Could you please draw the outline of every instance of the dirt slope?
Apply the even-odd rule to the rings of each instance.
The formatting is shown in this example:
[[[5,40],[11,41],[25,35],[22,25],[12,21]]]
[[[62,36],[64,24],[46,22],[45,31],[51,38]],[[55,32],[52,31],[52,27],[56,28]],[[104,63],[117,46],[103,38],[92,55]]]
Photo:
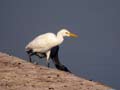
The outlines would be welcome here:
[[[50,69],[46,67],[38,65],[30,64],[32,63],[26,62],[26,61],[16,57],[7,55],[8,54],[0,53],[0,90],[113,90],[110,87],[103,85],[99,83],[87,80],[84,79],[76,76],[72,74],[61,71],[54,69]]]

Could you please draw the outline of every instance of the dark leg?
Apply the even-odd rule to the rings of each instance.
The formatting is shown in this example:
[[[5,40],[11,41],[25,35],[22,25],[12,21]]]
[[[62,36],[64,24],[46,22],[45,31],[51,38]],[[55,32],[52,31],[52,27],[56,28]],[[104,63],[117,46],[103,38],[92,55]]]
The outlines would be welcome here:
[[[36,56],[40,58],[40,59],[46,57],[46,54],[44,53],[34,52],[32,51],[34,50],[30,49],[26,51],[29,57],[29,61],[32,62],[31,56],[35,55]]]
[[[35,55],[39,57],[40,58],[45,58],[46,56],[46,54],[44,53],[36,53]],[[49,69],[50,65],[50,61],[48,61],[50,60],[46,61],[46,64]]]
[[[31,53],[27,55],[29,55],[29,61],[32,62],[32,60],[31,56],[35,55],[35,53]]]
[[[36,56],[41,59],[42,58],[46,57],[46,55],[45,54],[36,52],[35,55]],[[36,64],[38,64],[37,61]]]
[[[47,62],[47,66],[49,69],[50,65],[50,62]]]
[[[37,53],[36,51],[35,55],[39,57],[40,59],[45,57],[47,56],[43,53]]]
[[[35,55],[35,51],[34,53],[32,49],[26,51],[29,57],[29,61],[32,62],[31,56]]]
[[[32,62],[31,55],[29,55],[29,61]]]

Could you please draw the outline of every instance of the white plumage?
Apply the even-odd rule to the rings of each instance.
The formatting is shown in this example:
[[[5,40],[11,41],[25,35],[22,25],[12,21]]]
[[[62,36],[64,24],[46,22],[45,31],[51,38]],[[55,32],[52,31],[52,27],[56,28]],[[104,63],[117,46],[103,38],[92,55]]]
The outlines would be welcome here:
[[[64,38],[65,36],[70,37],[77,37],[77,35],[70,32],[66,29],[61,29],[57,34],[56,36],[54,33],[46,33],[38,36],[29,43],[28,44],[25,48],[27,52],[27,50],[32,50],[34,52],[45,53],[47,58],[47,62],[48,62],[50,55],[51,48],[52,48],[61,44],[64,40]]]
[[[26,49],[30,49],[29,48],[33,50],[35,52],[39,52],[44,53],[50,49],[51,48],[55,46],[57,41],[56,36],[52,33],[48,33],[41,35],[37,37],[29,43],[26,47]]]

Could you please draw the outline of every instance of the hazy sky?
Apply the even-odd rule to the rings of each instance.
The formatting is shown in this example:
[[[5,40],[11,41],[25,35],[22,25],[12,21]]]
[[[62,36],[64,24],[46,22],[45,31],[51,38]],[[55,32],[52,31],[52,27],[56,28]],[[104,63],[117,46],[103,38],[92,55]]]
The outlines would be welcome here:
[[[59,54],[61,62],[69,68],[76,75],[84,77],[88,79],[92,79],[95,81],[99,81],[111,86],[114,88],[120,89],[119,85],[120,83],[120,47],[120,1],[118,0],[58,0],[4,0],[0,0],[0,42],[1,40],[0,47],[0,51],[8,53],[19,57],[24,59],[28,59],[27,55],[25,52],[24,48],[28,42],[38,35],[41,34],[48,32],[52,32],[56,33],[62,28],[68,28],[70,31],[75,33],[79,35],[79,38],[75,39],[71,38],[66,38],[63,44],[61,45]]]

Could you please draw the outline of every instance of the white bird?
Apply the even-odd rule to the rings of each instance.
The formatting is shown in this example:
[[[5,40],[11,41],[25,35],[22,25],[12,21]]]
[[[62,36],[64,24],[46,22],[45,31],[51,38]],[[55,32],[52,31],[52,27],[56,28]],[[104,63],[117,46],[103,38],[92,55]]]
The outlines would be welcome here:
[[[30,62],[31,60],[31,56],[34,54],[38,55],[40,58],[41,56],[40,55],[44,55],[45,54],[47,60],[48,68],[49,66],[49,61],[51,50],[52,48],[61,44],[64,40],[64,38],[65,36],[70,37],[77,37],[77,35],[72,33],[66,29],[61,29],[57,34],[56,36],[54,33],[46,33],[38,36],[29,43],[28,44],[25,48],[28,53],[30,57]]]

